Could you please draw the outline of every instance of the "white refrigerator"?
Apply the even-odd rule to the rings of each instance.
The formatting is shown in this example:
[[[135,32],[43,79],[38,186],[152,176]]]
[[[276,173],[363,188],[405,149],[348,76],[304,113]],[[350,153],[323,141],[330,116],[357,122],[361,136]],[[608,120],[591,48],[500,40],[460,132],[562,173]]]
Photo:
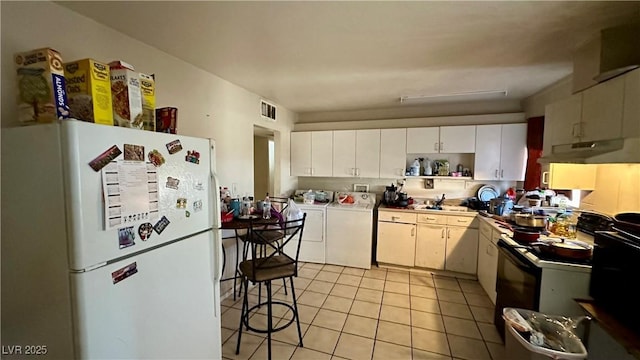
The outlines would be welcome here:
[[[2,358],[39,354],[38,358],[65,359],[221,359],[220,309],[221,238],[218,184],[214,172],[212,143],[206,139],[100,125],[73,120],[52,124],[2,129],[1,196]]]

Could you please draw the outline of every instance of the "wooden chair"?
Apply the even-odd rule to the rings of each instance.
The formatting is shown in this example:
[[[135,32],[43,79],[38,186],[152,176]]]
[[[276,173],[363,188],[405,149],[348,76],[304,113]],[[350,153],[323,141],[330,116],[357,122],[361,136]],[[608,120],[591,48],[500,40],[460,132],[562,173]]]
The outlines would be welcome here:
[[[239,327],[236,354],[239,354],[243,327],[250,331],[267,334],[268,342],[268,358],[271,359],[271,334],[281,330],[296,322],[301,348],[303,344],[293,278],[297,277],[298,267],[298,259],[303,231],[306,218],[306,212],[301,219],[284,221],[281,228],[277,229],[257,223],[250,225],[246,238],[251,250],[251,258],[241,262],[239,267],[245,289]],[[288,279],[291,287],[292,305],[281,301],[272,301],[272,280]],[[267,299],[264,303],[259,295],[257,305],[249,307],[248,298],[248,290],[249,280],[253,284],[262,284],[266,286]],[[291,310],[293,316],[286,324],[277,327],[273,326],[272,305],[284,306]],[[249,321],[251,313],[263,305],[267,305],[267,329],[259,329],[252,326]],[[284,248],[290,241],[297,242],[295,254],[288,254],[284,252]]]

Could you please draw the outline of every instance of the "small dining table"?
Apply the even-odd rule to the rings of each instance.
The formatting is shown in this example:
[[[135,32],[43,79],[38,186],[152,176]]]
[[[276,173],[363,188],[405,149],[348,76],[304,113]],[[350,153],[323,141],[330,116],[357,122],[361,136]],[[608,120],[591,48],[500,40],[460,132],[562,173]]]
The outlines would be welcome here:
[[[239,258],[240,254],[239,247],[240,240],[239,231],[246,230],[252,225],[260,224],[269,225],[273,225],[278,223],[279,219],[273,216],[268,219],[265,219],[258,215],[252,215],[244,217],[235,217],[230,221],[221,223],[220,230],[234,230],[235,243],[236,247],[236,262],[234,272],[234,276],[219,280],[222,282],[232,280],[234,281],[233,293],[234,300],[236,300],[236,285],[237,281],[240,277],[239,264]],[[223,260],[222,272],[223,274],[226,264],[226,252],[223,244],[222,248]]]

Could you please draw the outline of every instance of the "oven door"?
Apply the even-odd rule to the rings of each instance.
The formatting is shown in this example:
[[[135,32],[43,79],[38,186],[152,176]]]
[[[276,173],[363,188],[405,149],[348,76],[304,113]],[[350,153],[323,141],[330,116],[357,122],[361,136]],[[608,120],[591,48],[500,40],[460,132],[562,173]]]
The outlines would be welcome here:
[[[527,309],[535,311],[539,311],[540,288],[542,273],[541,269],[527,259],[518,251],[502,240],[498,240],[498,265],[496,287],[497,296],[494,317],[494,322],[503,340],[505,335],[505,325],[503,317],[502,319],[503,308],[508,307]]]

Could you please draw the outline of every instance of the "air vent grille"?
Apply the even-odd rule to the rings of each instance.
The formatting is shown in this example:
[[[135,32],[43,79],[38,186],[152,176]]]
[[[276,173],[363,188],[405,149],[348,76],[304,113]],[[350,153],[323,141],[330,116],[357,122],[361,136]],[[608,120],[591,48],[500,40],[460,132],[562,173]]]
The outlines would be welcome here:
[[[272,121],[276,121],[276,106],[265,101],[266,100],[261,100],[261,116],[265,119]]]

